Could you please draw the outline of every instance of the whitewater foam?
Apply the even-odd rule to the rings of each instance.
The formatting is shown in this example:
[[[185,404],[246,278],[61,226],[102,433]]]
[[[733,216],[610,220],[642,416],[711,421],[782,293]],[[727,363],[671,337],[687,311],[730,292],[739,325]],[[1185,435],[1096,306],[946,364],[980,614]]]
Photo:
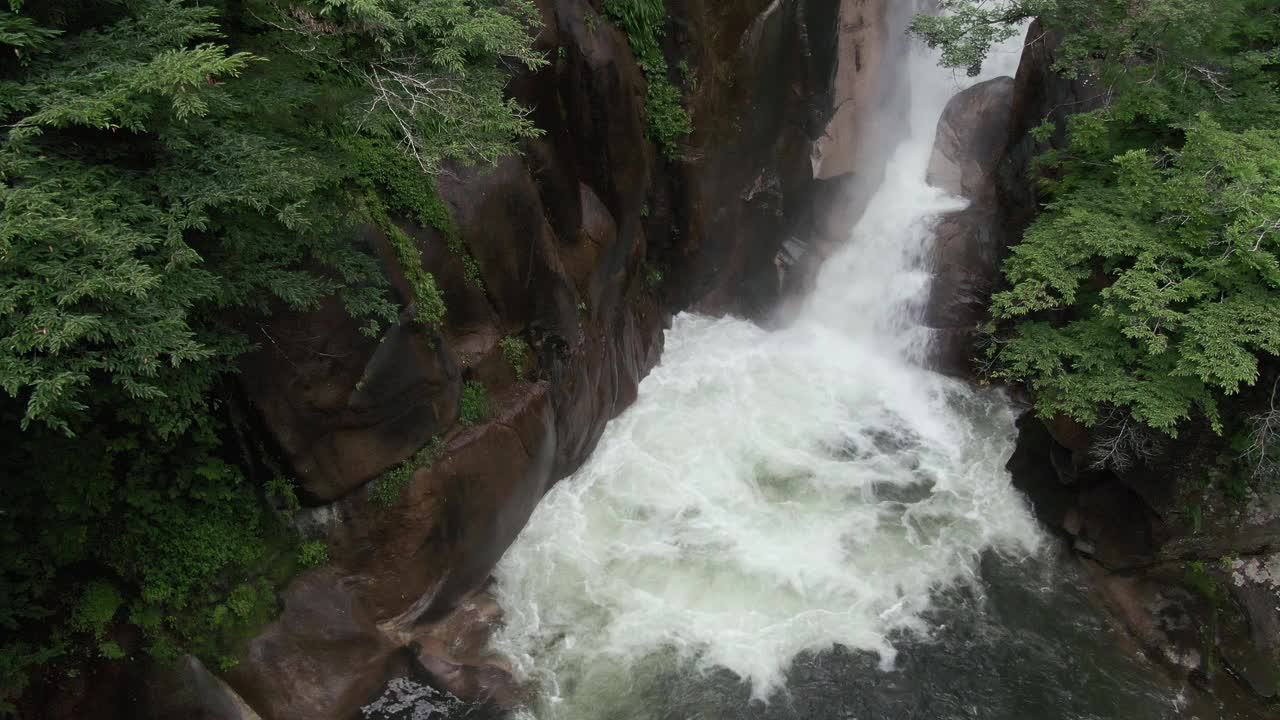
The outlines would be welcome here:
[[[838,645],[878,653],[885,669],[894,666],[896,637],[929,635],[926,614],[937,591],[971,581],[983,552],[1034,553],[1041,539],[1023,500],[1011,487],[1004,465],[1013,447],[1013,417],[1005,399],[921,368],[929,332],[918,324],[918,310],[931,281],[927,259],[937,218],[964,203],[926,184],[925,175],[936,125],[945,103],[962,85],[927,52],[910,57],[912,117],[877,192],[846,247],[825,263],[814,291],[792,326],[771,332],[740,320],[680,315],[669,329],[662,364],[642,383],[635,404],[608,426],[594,455],[578,472],[551,490],[497,570],[496,593],[507,620],[493,644],[544,690],[539,717],[598,717],[636,691],[647,675],[725,669],[750,682],[754,696],[765,700],[782,685],[787,667],[797,655]],[[1017,54],[993,54],[993,73],[1008,72]]]

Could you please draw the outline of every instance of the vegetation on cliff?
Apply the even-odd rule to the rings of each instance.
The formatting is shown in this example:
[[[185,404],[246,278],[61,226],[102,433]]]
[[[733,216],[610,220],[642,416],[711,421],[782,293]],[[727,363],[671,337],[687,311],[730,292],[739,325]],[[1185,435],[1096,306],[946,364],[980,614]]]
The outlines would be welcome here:
[[[1069,118],[1066,144],[1037,159],[1044,206],[1003,266],[1008,288],[993,297],[990,353],[996,377],[1029,385],[1041,415],[1066,414],[1088,425],[1145,426],[1173,436],[1189,418],[1205,418],[1219,433],[1256,433],[1265,424],[1221,412],[1226,398],[1258,384],[1280,352],[1280,7],[1266,0],[1143,0],[1016,0],[1001,7],[964,0],[943,0],[950,17],[917,18],[913,30],[943,51],[944,62],[972,69],[980,65],[991,42],[1009,36],[1023,19],[1040,15],[1048,31],[1062,34],[1055,70],[1069,76],[1092,76],[1102,107]],[[1054,129],[1047,125],[1036,131],[1046,140]]]
[[[536,132],[522,108],[502,93],[512,67],[534,68],[545,62],[531,47],[537,12],[529,0],[7,0],[0,19],[0,365],[3,496],[0,520],[0,709],[21,694],[34,665],[50,679],[75,674],[87,660],[139,651],[161,659],[192,650],[215,662],[233,663],[235,641],[271,615],[275,588],[295,566],[322,562],[321,546],[295,544],[277,518],[297,502],[278,470],[268,488],[250,482],[244,471],[270,455],[248,437],[226,376],[256,341],[252,319],[280,308],[309,309],[336,295],[373,336],[400,314],[371,252],[350,240],[370,222],[386,229],[412,288],[418,318],[432,325],[446,312],[432,278],[391,218],[397,213],[448,230],[449,218],[432,190],[432,177],[447,161],[492,162]]]
[[[647,133],[652,140],[658,143],[669,159],[680,156],[680,141],[693,131],[692,122],[684,103],[680,89],[670,80],[670,69],[659,42],[668,18],[664,0],[605,0],[604,11],[622,27],[645,75],[647,83],[645,106],[647,117]]]

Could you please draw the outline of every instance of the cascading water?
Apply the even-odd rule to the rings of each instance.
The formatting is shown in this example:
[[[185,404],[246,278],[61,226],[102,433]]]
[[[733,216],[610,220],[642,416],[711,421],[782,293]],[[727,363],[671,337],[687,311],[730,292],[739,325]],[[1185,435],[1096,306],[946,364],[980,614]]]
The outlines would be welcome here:
[[[982,596],[983,557],[1027,558],[1043,544],[1029,512],[1003,467],[1012,450],[1013,416],[1003,397],[944,377],[921,367],[929,331],[918,324],[918,308],[928,293],[932,228],[939,215],[964,205],[924,181],[937,121],[962,79],[937,67],[935,56],[917,49],[909,59],[910,112],[880,187],[842,250],[828,260],[793,325],[771,332],[740,320],[680,315],[668,332],[662,364],[642,383],[636,404],[609,425],[591,461],[550,491],[496,571],[496,593],[507,620],[493,643],[540,692],[529,712],[537,718],[746,717],[792,707],[792,717],[878,717],[800,710],[796,664],[837,653],[852,659],[860,677],[880,676],[892,683],[900,649],[927,643],[944,626],[947,596]],[[995,52],[987,66],[994,75],[1012,73],[1020,47]],[[991,717],[938,712],[910,717]]]

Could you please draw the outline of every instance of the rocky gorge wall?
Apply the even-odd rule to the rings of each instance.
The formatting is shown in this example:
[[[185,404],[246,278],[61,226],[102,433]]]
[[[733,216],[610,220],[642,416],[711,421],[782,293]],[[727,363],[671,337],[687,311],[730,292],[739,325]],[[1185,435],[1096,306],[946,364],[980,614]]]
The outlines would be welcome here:
[[[1201,420],[1182,428],[1176,440],[1151,436],[1140,458],[1121,468],[1100,465],[1096,449],[1110,439],[1107,428],[1086,428],[1063,416],[1044,422],[1028,413],[1021,418],[1018,448],[1009,465],[1017,484],[1030,497],[1040,520],[1068,541],[1112,610],[1150,656],[1198,686],[1212,689],[1225,717],[1234,703],[1257,710],[1280,695],[1280,491],[1264,482],[1230,475],[1220,462],[1230,443]],[[1048,149],[1065,147],[1068,117],[1097,108],[1104,102],[1105,89],[1091,77],[1065,78],[1051,71],[1060,38],[1037,23],[1032,25],[1016,79],[996,79],[974,87],[954,99],[941,121],[931,171],[932,182],[970,200],[970,207],[943,218],[939,227],[933,295],[926,309],[926,322],[939,330],[937,361],[942,370],[962,376],[973,375],[982,352],[975,345],[991,294],[1001,286],[1000,263],[1037,213],[1040,201],[1031,160]],[[1265,366],[1256,387],[1226,401],[1222,413],[1245,418],[1268,409],[1280,369]],[[1047,120],[1054,131],[1041,141],[1030,132]]]
[[[292,520],[304,535],[326,543],[329,562],[294,578],[282,593],[282,614],[253,639],[236,667],[215,674],[194,659],[135,677],[112,665],[46,710],[43,716],[311,720],[354,717],[390,678],[409,674],[476,700],[511,691],[501,664],[480,656],[484,628],[497,614],[478,591],[549,485],[575,470],[591,452],[606,424],[634,399],[638,383],[660,358],[664,328],[673,312],[686,308],[760,318],[778,302],[793,258],[783,247],[788,238],[805,236],[836,199],[818,186],[851,177],[860,165],[831,158],[855,156],[860,119],[874,96],[886,33],[885,0],[669,0],[664,49],[697,129],[681,146],[664,151],[646,135],[646,78],[623,33],[607,21],[598,0],[537,0],[544,23],[536,41],[550,64],[514,78],[509,93],[526,106],[543,134],[492,168],[453,168],[436,182],[465,254],[440,230],[397,220],[444,294],[448,319],[438,330],[415,323],[408,302],[400,323],[376,338],[365,337],[336,301],[306,313],[281,311],[248,330],[262,348],[242,364],[239,409],[246,455],[260,453],[271,461],[247,461],[263,475],[273,463],[295,480],[303,507]],[[352,240],[372,248],[401,298],[414,297],[385,232],[371,227]],[[486,420],[461,423],[467,383],[481,383],[494,402]],[[386,493],[393,470],[403,482]]]

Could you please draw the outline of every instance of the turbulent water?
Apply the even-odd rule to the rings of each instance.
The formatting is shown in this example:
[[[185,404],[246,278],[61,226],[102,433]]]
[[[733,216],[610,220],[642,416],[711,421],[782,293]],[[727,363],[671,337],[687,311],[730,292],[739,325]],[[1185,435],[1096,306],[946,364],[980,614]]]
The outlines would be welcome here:
[[[1041,536],[1004,468],[1013,445],[1013,415],[1004,397],[944,377],[921,367],[929,332],[918,324],[918,308],[928,292],[931,230],[939,215],[964,205],[924,182],[936,125],[947,100],[968,81],[936,67],[936,58],[919,50],[909,58],[910,112],[879,189],[842,250],[828,260],[794,324],[771,332],[737,319],[680,315],[668,333],[662,363],[641,385],[637,402],[609,426],[590,461],[546,497],[497,570],[496,592],[507,619],[494,643],[541,692],[529,713],[537,718],[910,717],[1160,717],[1172,706],[1159,689],[1120,651],[1077,589],[1045,560]],[[992,75],[1012,72],[1018,54],[1007,49],[988,64]],[[1100,696],[1070,691],[1068,685],[1093,672]],[[1082,665],[1060,651],[1067,640],[1093,654]],[[1020,676],[1037,688],[999,702]]]

